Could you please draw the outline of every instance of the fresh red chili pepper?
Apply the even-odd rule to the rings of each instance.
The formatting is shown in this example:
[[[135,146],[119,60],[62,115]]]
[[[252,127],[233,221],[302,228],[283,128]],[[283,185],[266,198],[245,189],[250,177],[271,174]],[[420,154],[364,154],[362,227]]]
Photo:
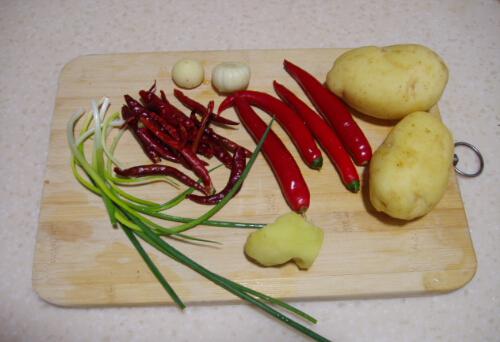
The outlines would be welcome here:
[[[310,192],[299,168],[294,158],[276,134],[271,129],[262,147],[262,152],[268,162],[276,177],[285,198],[292,210],[298,212],[304,212],[308,209],[310,200]],[[264,133],[267,126],[263,120],[258,116],[243,97],[236,97],[234,101],[235,107],[241,121],[256,142],[260,140]]]
[[[230,176],[226,185],[223,190],[216,194],[209,196],[202,196],[190,194],[186,197],[193,201],[200,204],[209,204],[211,205],[216,204],[222,200],[231,190],[235,185],[235,184],[241,176],[246,166],[246,158],[244,150],[238,147],[232,159]]]
[[[170,176],[178,180],[184,184],[197,190],[204,193],[204,188],[198,183],[182,172],[173,167],[168,166],[164,165],[152,164],[154,165],[142,165],[133,167],[126,169],[121,169],[115,166],[114,170],[116,174],[125,177],[135,177],[152,176],[159,175]]]
[[[355,121],[344,103],[319,82],[319,81],[306,71],[286,60],[284,60],[284,69],[294,78],[321,114],[331,123],[339,137],[357,164],[364,165],[368,163],[372,156],[372,151],[367,139]]]
[[[311,133],[302,120],[297,114],[280,100],[266,93],[261,92],[244,90],[235,93],[227,97],[220,105],[218,109],[218,114],[234,104],[235,98],[240,97],[244,98],[250,104],[258,107],[275,117],[276,121],[284,128],[307,165],[311,168],[320,169],[322,165],[323,161],[321,152],[316,143]]]
[[[213,186],[208,171],[205,166],[205,163],[197,157],[195,153],[189,148],[180,144],[180,142],[176,141],[161,131],[157,123],[154,122],[151,118],[146,115],[140,115],[140,122],[148,129],[159,139],[164,143],[180,153],[183,158],[187,163],[195,174],[200,177],[202,181],[205,186],[205,193],[210,194],[213,192]]]
[[[193,111],[203,116],[204,118],[207,113],[207,108],[200,103],[191,98],[190,98],[181,91],[177,89],[174,89],[174,95],[184,106]],[[210,113],[210,120],[214,122],[223,124],[228,125],[238,125],[239,123],[223,117],[213,114],[215,113]]]
[[[329,156],[333,164],[339,173],[343,182],[350,191],[354,192],[358,192],[360,188],[360,182],[358,173],[349,155],[330,126],[315,112],[305,103],[287,88],[275,81],[273,83],[276,92],[282,100],[298,113],[324,149]]]

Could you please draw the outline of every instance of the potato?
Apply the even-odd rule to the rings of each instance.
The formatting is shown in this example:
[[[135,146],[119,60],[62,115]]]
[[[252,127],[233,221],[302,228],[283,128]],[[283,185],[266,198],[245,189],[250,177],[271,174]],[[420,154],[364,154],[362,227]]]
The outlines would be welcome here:
[[[395,218],[409,220],[425,215],[433,209],[442,197],[447,187],[452,164],[454,147],[452,135],[443,123],[436,117],[426,112],[415,112],[402,119],[391,131],[383,143],[374,154],[369,167],[369,186],[370,200],[375,209],[386,213]]]
[[[396,45],[381,48],[373,46],[362,47],[351,50],[338,57],[327,76],[326,84],[329,89],[353,108],[367,115],[383,119],[398,119],[416,111],[427,111],[438,102],[448,81],[448,70],[444,62],[435,52],[421,45]]]
[[[264,227],[250,234],[245,245],[245,254],[258,263],[263,266],[271,266],[280,265],[292,260],[295,262],[300,269],[307,269],[311,266],[318,255],[323,242],[323,231],[319,228],[306,221],[302,216],[293,212],[291,212],[279,217],[275,222]]]

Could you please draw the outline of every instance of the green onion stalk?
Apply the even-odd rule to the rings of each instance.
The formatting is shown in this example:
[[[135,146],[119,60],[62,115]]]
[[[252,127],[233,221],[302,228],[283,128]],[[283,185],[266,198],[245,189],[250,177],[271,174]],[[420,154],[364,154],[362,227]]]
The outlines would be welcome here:
[[[75,138],[75,126],[85,114],[83,110],[76,113],[69,120],[67,126],[67,139],[72,154],[71,167],[76,179],[86,188],[102,198],[112,226],[121,228],[153,274],[176,305],[183,309],[185,305],[154,263],[142,246],[141,240],[177,262],[181,263],[227,291],[253,305],[295,329],[317,341],[328,341],[328,340],[274,308],[278,307],[311,323],[316,323],[316,319],[302,311],[284,302],[244,286],[212,272],[188,257],[168,243],[165,238],[183,239],[211,243],[217,242],[186,235],[184,232],[200,225],[228,228],[261,228],[265,224],[211,220],[234,196],[249,173],[271,128],[274,118],[270,122],[263,136],[258,143],[242,175],[228,194],[218,203],[197,218],[188,218],[167,214],[165,211],[181,203],[194,189],[190,188],[165,203],[157,203],[137,197],[124,190],[121,186],[137,185],[163,181],[178,188],[177,182],[169,177],[161,176],[151,176],[132,179],[117,177],[112,172],[113,164],[121,168],[121,163],[114,157],[114,152],[125,130],[123,120],[119,119],[119,112],[106,116],[109,105],[109,99],[105,98],[98,104],[92,101],[92,109],[84,121],[79,136]],[[92,158],[89,163],[85,154],[84,144],[93,136]],[[152,221],[149,216],[167,221],[180,223],[169,228]],[[109,147],[106,141],[112,128],[120,129]]]

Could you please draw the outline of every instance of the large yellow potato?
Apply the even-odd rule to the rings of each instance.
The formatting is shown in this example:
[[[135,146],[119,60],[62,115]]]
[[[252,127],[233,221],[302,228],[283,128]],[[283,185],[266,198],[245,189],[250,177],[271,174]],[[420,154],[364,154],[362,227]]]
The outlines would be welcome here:
[[[301,215],[294,212],[290,212],[281,216],[273,223],[266,225],[265,227],[250,234],[244,248],[246,254],[262,266],[271,266],[280,265],[292,260],[295,262],[300,269],[307,269],[311,266],[318,255],[323,242],[323,230],[306,221]]]
[[[433,51],[421,45],[409,45],[395,45],[381,48],[373,46],[362,47],[351,50],[338,57],[327,76],[326,84],[330,90],[352,107],[365,114],[382,119],[398,119],[416,111],[427,111],[438,102],[448,81],[448,70],[442,59]]]
[[[447,187],[452,164],[454,147],[452,135],[444,124],[436,117],[426,112],[415,112],[402,119],[392,130],[383,143],[374,154],[370,163],[369,174],[369,189],[371,202],[375,209],[396,218],[408,220],[425,215],[432,210],[442,197]]]

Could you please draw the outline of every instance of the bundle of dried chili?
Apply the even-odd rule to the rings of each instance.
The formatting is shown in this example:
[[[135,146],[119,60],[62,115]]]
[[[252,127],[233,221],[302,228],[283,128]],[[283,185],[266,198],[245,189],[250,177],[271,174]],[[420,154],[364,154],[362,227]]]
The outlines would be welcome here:
[[[176,90],[174,93],[181,103],[191,110],[191,116],[187,115],[168,101],[164,92],[160,91],[160,96],[156,95],[156,83],[148,90],[143,90],[139,92],[141,103],[128,95],[124,96],[126,104],[122,109],[122,116],[148,156],[155,164],[138,166],[123,170],[115,169],[116,174],[123,177],[138,177],[156,175],[166,175],[171,176],[183,183],[205,194],[205,196],[192,195],[193,201],[215,204],[222,200],[237,180],[246,163],[246,158],[251,156],[251,152],[225,137],[215,132],[210,126],[212,122],[225,125],[235,125],[239,123],[213,114],[215,104],[211,100],[207,107]],[[231,170],[228,185],[220,192],[213,195],[214,191],[212,183],[207,167],[208,163],[199,157],[211,158],[215,157]],[[200,178],[202,185],[196,182],[182,171],[172,166],[158,164],[162,159],[168,161],[181,164]],[[197,118],[196,113],[201,114],[201,119]]]

